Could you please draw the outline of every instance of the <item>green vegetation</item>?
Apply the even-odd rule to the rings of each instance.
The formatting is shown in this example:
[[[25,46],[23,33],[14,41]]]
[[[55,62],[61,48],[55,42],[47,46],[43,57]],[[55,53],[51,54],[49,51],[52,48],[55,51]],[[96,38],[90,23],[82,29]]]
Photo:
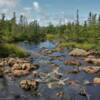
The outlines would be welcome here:
[[[69,47],[69,46],[81,48],[86,49],[94,49],[100,51],[100,46],[99,48],[100,40],[100,15],[94,14],[90,12],[89,15],[88,19],[83,22],[85,23],[80,23],[79,18],[79,12],[77,9],[76,18],[76,22],[70,22],[64,25],[54,26],[50,24],[47,28],[47,37],[49,37],[48,39],[52,40],[53,39],[54,39],[60,42],[60,46],[64,46]],[[49,32],[49,36],[48,34]]]
[[[63,40],[62,44],[61,42],[59,46],[62,47],[74,47],[83,49],[87,50],[92,49],[94,48],[94,44],[91,44],[86,42],[82,43],[74,42],[64,42]]]
[[[60,43],[60,46],[64,46],[69,47],[69,46],[81,48],[86,49],[95,49],[99,51],[100,49],[99,45],[100,43],[100,15],[94,14],[90,12],[89,15],[88,19],[82,24],[83,23],[80,23],[79,15],[79,11],[77,9],[76,18],[76,22],[70,22],[66,24],[54,26],[54,25],[50,23],[49,25],[44,27],[45,26],[40,26],[38,22],[36,20],[30,23],[27,22],[27,18],[21,14],[19,22],[16,21],[16,13],[13,13],[13,17],[9,20],[8,21],[5,17],[5,14],[2,14],[2,16],[0,20],[0,43],[6,46],[5,47],[5,48],[1,46],[0,52],[1,52],[6,49],[7,49],[5,53],[8,55],[12,53],[15,53],[18,57],[21,53],[23,56],[22,51],[20,54],[19,52],[24,50],[19,49],[15,46],[10,43],[14,43],[22,41],[27,41],[31,42],[38,43],[47,39],[50,40],[55,40]],[[0,55],[2,54],[4,53],[0,53]],[[16,47],[17,49],[15,49]]]
[[[0,56],[3,57],[12,56],[23,57],[27,56],[27,52],[23,49],[19,47],[14,44],[9,44],[5,43],[7,44],[0,45]]]

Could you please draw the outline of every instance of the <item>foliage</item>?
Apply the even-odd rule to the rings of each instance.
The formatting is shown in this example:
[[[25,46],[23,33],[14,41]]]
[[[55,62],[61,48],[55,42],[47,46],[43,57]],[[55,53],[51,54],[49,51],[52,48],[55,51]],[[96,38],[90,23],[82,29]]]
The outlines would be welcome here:
[[[81,48],[88,49],[95,49],[99,51],[100,49],[99,45],[100,43],[100,15],[95,14],[90,12],[89,15],[89,17],[84,22],[84,24],[82,24],[80,23],[79,10],[77,10],[76,17],[76,21],[74,22],[70,22],[66,24],[54,26],[51,22],[48,26],[40,26],[38,22],[35,20],[32,22],[28,23],[26,17],[22,15],[20,16],[20,20],[18,23],[16,20],[16,14],[14,11],[13,16],[10,20],[6,20],[5,17],[6,17],[5,14],[2,14],[0,21],[0,43],[6,45],[3,47],[0,46],[0,52],[3,52],[3,50],[8,54],[14,53],[17,55],[21,55],[19,52],[24,50],[22,50],[11,44],[11,45],[7,43],[21,42],[19,41],[26,41],[26,40],[30,42],[38,43],[47,39],[50,40],[55,40],[60,43],[61,46],[69,46]],[[16,51],[15,49],[16,47]]]
[[[70,47],[81,48],[87,50],[94,48],[94,45],[86,42],[82,43],[74,42],[64,42],[63,40],[62,44],[61,42],[59,46],[62,47]]]
[[[7,44],[2,44],[0,47],[0,56],[5,57],[9,56],[13,56],[22,57],[27,56],[27,52],[23,49],[14,44],[10,44],[6,43]]]

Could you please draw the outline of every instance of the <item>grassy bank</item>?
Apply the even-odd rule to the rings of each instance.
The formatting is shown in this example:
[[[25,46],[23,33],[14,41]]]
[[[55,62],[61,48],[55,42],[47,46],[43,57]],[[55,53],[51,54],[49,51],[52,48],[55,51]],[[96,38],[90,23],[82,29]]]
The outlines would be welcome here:
[[[91,44],[86,42],[82,43],[72,42],[63,42],[58,45],[61,47],[72,47],[81,48],[87,50],[92,49],[94,46],[94,44]]]
[[[10,44],[6,43],[7,44],[1,44],[0,49],[0,57],[14,56],[19,57],[24,57],[28,55],[26,51],[20,47],[18,47],[18,46],[14,44]]]

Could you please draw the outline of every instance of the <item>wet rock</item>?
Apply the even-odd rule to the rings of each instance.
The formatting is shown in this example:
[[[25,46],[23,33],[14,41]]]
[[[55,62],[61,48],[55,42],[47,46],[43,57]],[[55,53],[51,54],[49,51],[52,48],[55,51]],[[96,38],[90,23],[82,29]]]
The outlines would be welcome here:
[[[39,72],[35,71],[33,71],[32,74],[33,78],[40,78],[40,76]]]
[[[75,60],[65,60],[64,63],[66,65],[75,65],[80,66],[81,64],[79,61]]]
[[[64,95],[64,92],[60,91],[62,92],[56,93],[56,96],[61,97],[65,96]]]
[[[13,58],[9,58],[7,64],[8,62],[8,65],[12,67],[15,63],[17,61]]]
[[[46,79],[47,82],[50,82],[59,80],[63,75],[62,73],[59,73],[59,67],[58,67],[54,69],[53,70],[53,71],[47,74]]]
[[[94,51],[95,50],[90,50],[89,52],[88,50],[88,55],[97,56],[95,57],[100,57],[100,52]]]
[[[10,68],[6,68],[4,71],[4,74],[8,74],[11,73],[11,69]]]
[[[83,83],[83,85],[92,85],[92,82],[88,80],[84,80]]]
[[[100,84],[100,77],[96,77],[93,79],[93,83],[96,84]]]
[[[96,66],[92,67],[94,66],[86,66],[88,67],[84,67],[83,70],[84,71],[87,73],[92,74],[96,73],[100,71],[100,67]]]
[[[0,67],[4,67],[4,62],[2,60],[0,63]]]
[[[78,69],[72,69],[74,70],[68,71],[68,74],[76,74],[80,72],[80,70]]]
[[[39,85],[39,82],[34,80],[22,80],[20,83],[21,88],[25,90],[37,90]]]
[[[93,58],[89,57],[85,59],[86,62],[97,65],[100,65],[100,58]]]
[[[88,97],[88,94],[84,88],[82,88],[79,93],[79,95],[83,96]]]
[[[53,53],[53,51],[48,49],[42,49],[40,52],[43,54],[49,54]]]
[[[0,67],[0,77],[3,77],[4,73],[4,68],[2,67]]]
[[[88,54],[88,52],[82,49],[79,49],[77,48],[73,50],[69,53],[69,55],[74,56],[87,56]]]
[[[29,71],[25,70],[13,70],[12,73],[15,77],[19,77],[22,76],[30,74],[29,73]]]
[[[35,70],[39,69],[40,65],[39,67],[39,64],[32,64],[31,67],[31,69]]]

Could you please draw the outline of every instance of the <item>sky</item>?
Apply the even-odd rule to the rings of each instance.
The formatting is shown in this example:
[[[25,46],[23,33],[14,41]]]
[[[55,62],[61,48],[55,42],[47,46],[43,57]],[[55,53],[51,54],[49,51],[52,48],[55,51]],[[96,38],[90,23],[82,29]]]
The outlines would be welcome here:
[[[6,14],[6,18],[9,19],[13,16],[13,12],[16,12],[17,20],[19,20],[19,16],[22,15],[26,16],[28,20],[28,22],[36,20],[38,20],[38,22],[42,25],[46,25],[51,22],[54,24],[65,23],[69,22],[70,21],[75,21],[76,19],[76,13],[77,9],[79,9],[80,21],[86,20],[86,19],[88,16],[88,14],[90,11],[94,13],[98,13],[99,15],[100,11],[100,0],[0,0],[0,14],[4,13]]]

